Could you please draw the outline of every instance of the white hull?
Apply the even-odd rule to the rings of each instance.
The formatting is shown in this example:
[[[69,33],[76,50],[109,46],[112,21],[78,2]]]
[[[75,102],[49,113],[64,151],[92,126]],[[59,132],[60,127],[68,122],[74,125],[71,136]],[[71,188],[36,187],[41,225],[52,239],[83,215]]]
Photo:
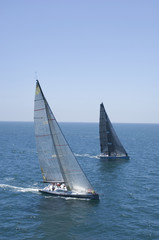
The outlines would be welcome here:
[[[40,189],[42,190],[39,190],[39,192],[52,195],[55,196],[67,197],[68,199],[68,197],[71,198],[80,198],[94,200],[99,200],[99,195],[95,193],[96,194],[89,193],[83,194],[85,193],[81,194],[83,193],[74,192],[65,190],[58,190],[52,191],[44,189]]]

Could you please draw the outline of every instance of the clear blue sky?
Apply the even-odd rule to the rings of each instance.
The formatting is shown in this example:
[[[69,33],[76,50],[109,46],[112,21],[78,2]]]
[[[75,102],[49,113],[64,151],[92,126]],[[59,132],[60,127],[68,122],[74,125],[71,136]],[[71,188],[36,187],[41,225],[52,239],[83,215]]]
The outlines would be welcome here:
[[[0,121],[33,121],[34,94],[35,92],[35,72],[37,72],[40,83],[46,97],[58,121],[87,122],[98,122],[99,116],[99,106],[102,101],[112,122],[143,123],[159,123],[159,0],[13,0],[0,0],[0,106],[1,112],[0,117]]]

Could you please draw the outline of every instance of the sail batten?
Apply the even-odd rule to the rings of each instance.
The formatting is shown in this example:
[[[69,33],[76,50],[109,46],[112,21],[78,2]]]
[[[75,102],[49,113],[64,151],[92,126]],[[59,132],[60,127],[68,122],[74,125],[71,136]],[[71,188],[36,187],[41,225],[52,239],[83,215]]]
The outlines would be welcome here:
[[[36,87],[35,100],[34,113],[35,131],[39,162],[40,163],[43,179],[46,182],[64,182],[67,188],[67,189],[80,192],[88,192],[90,189],[94,191],[90,183],[79,164],[72,151],[59,126],[53,113],[52,112],[50,107],[41,89],[39,82],[37,81]]]
[[[41,111],[46,109],[44,108],[40,108],[42,109],[36,109],[33,111]]]
[[[45,135],[36,135],[36,137],[43,137],[50,136],[52,134],[49,134]]]
[[[102,154],[109,157],[128,157],[128,155],[126,151],[120,141],[115,131],[107,114],[104,107],[103,103],[101,103],[100,106],[100,121],[99,126],[100,140],[100,144],[101,154]]]

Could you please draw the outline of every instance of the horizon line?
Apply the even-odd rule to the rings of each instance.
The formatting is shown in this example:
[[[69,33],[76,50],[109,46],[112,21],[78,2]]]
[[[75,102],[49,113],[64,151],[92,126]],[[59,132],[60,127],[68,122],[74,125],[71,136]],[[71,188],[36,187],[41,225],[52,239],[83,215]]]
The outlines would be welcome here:
[[[155,122],[157,123],[153,122],[155,123],[151,122],[111,122],[114,124],[159,124],[159,123]],[[0,122],[10,122],[10,123],[12,122],[17,123],[15,122],[19,123],[17,122],[22,123],[34,123],[34,121],[22,121],[18,120],[20,121],[16,120],[11,120],[13,121],[7,120],[0,120]],[[71,121],[58,121],[58,123],[91,123],[89,124],[93,123],[91,124],[96,123],[98,124],[100,122],[87,122],[89,121],[83,122],[85,121],[80,122],[74,121],[75,122]]]

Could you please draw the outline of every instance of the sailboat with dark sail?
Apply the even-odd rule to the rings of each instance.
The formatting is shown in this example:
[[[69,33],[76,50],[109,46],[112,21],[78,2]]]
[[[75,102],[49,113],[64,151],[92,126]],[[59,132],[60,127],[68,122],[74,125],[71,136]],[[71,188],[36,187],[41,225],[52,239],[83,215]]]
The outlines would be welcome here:
[[[94,199],[98,200],[99,196],[94,190],[91,184],[87,178],[74,155],[69,146],[59,126],[43,93],[38,80],[37,79],[35,96],[34,115],[35,132],[37,151],[44,183],[49,183],[49,185],[43,189],[39,190],[40,192],[50,194],[54,196],[68,197],[73,198]]]
[[[103,103],[101,103],[100,106],[100,117],[99,128],[100,142],[100,146],[101,152],[100,157],[103,157],[107,159],[129,159],[129,157],[126,151],[120,141],[116,133],[108,116],[105,110]]]

